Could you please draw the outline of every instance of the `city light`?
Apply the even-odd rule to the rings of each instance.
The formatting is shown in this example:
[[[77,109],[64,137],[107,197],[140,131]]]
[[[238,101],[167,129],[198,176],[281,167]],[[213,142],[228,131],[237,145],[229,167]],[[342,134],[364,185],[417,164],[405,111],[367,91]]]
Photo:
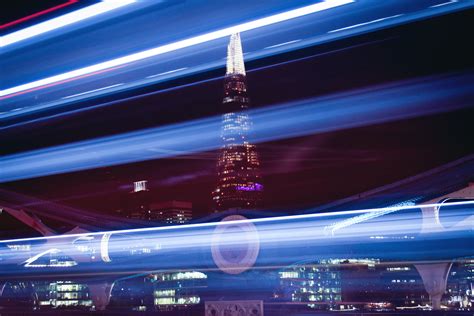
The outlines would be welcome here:
[[[471,3],[455,0],[393,1],[374,6],[357,0],[241,1],[237,4],[193,1],[97,0],[76,5],[84,8],[7,35],[19,35],[6,49],[7,89],[0,91],[0,100],[5,100],[2,152],[0,163],[0,314],[103,314],[230,315],[277,316],[338,314],[356,315],[448,314],[471,315],[474,310],[474,159],[471,128],[474,112],[474,77],[465,36],[455,33],[472,21]],[[48,14],[79,1],[63,1],[43,11],[13,3],[6,12],[12,17],[5,28]],[[73,31],[74,37],[55,36]]]

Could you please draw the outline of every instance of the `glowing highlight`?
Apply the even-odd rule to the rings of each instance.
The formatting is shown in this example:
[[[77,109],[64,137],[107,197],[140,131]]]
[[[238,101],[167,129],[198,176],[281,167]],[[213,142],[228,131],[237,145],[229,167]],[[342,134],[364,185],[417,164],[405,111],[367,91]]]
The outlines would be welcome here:
[[[230,27],[161,46],[93,65],[35,81],[6,89],[0,92],[1,97],[64,80],[69,79],[90,73],[130,63],[151,57],[156,56],[217,39],[229,36],[234,33],[243,32],[300,17],[354,2],[354,0],[327,0],[322,2],[278,14]],[[35,34],[27,31],[23,36],[18,35],[13,39],[6,38],[5,42],[1,45],[5,46],[22,39],[32,37],[27,35]],[[44,28],[47,30],[55,29],[54,25]],[[127,4],[133,0],[123,0]],[[114,1],[108,1],[104,3],[114,3]],[[45,31],[37,31],[39,34]]]

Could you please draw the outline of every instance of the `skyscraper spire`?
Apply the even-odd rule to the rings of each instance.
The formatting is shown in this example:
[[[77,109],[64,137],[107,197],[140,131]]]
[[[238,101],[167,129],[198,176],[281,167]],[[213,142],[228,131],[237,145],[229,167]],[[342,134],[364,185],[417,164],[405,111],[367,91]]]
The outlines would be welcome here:
[[[224,80],[224,97],[223,102],[226,112],[223,116],[221,134],[223,144],[217,164],[218,179],[216,188],[212,194],[217,211],[244,209],[255,209],[262,206],[263,185],[261,180],[258,154],[255,145],[250,143],[249,136],[251,129],[251,119],[246,111],[249,106],[249,99],[247,94],[246,79],[242,48],[239,33],[231,35],[228,47],[227,67],[226,76]]]
[[[235,74],[246,75],[245,70],[242,47],[241,42],[240,35],[239,33],[235,33],[231,35],[227,50],[227,69],[226,74],[228,75]]]

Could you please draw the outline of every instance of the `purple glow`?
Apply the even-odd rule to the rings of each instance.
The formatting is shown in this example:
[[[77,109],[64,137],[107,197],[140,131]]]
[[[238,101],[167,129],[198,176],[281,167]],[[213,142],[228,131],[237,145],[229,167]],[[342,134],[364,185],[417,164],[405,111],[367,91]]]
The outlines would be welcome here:
[[[237,186],[237,190],[242,191],[262,191],[263,189],[263,185],[258,183],[255,183],[255,184],[243,186]]]

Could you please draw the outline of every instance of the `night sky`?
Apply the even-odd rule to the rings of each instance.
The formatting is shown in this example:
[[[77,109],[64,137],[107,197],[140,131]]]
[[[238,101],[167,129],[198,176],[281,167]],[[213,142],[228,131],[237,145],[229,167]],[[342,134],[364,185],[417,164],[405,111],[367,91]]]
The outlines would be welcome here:
[[[473,153],[474,111],[472,107],[466,110],[346,130],[259,144],[265,188],[265,208],[289,212],[294,209],[325,203],[399,180]],[[474,22],[472,10],[335,42],[247,64],[249,92],[253,108],[262,107],[302,99],[420,77],[473,70],[472,52],[465,49],[465,35],[458,30]],[[216,151],[184,156],[34,179],[2,184],[0,188],[83,209],[101,213],[112,213],[123,206],[123,198],[131,190],[133,181],[147,179],[155,201],[176,199],[193,202],[196,217],[211,213],[212,207],[210,194],[216,183],[215,167],[217,155]],[[225,112],[221,105],[224,69],[211,72],[167,84],[185,84],[186,79],[197,84],[165,93],[158,93],[129,102],[122,102],[111,106],[3,132],[0,138],[2,155],[85,139],[205,117]],[[162,88],[156,86],[147,88],[146,92]]]

